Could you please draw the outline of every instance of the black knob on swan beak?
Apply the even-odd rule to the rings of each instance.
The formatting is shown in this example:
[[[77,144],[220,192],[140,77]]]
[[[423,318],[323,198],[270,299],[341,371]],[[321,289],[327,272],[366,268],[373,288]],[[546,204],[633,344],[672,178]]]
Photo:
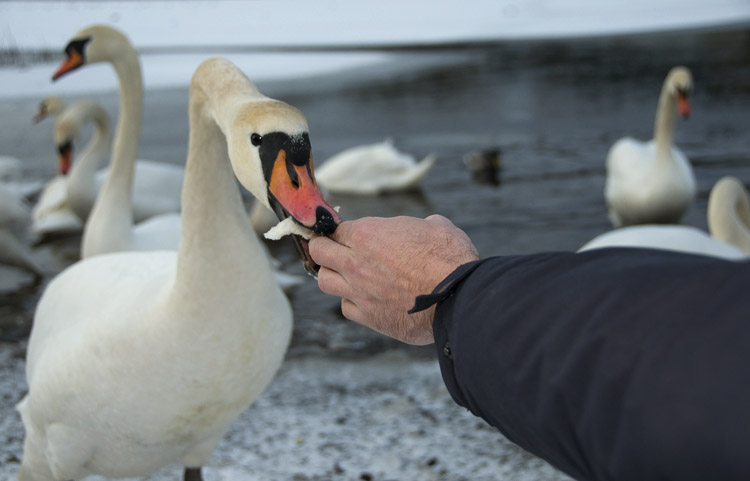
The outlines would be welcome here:
[[[325,208],[319,205],[316,209],[316,221],[312,230],[317,235],[324,236],[328,236],[334,233],[337,227],[337,224],[332,214]]]

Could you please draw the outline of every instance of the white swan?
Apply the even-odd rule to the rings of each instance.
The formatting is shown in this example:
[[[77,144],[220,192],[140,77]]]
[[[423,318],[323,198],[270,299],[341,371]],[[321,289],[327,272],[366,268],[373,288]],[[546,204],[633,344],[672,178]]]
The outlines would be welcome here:
[[[394,147],[392,140],[388,139],[379,143],[354,147],[338,153],[321,164],[316,173],[317,181],[322,188],[332,193],[375,195],[381,193],[407,190],[415,188],[434,164],[435,156],[430,154],[418,163],[411,155],[400,152]]]
[[[64,111],[66,107],[65,101],[61,98],[57,96],[47,96],[40,103],[38,112],[33,118],[34,122],[38,123],[50,116],[52,117],[56,117]]]
[[[707,215],[710,234],[691,226],[679,225],[638,225],[619,228],[597,236],[582,247],[578,252],[608,247],[638,247],[670,250],[705,255],[733,260],[744,260],[750,256],[750,204],[743,186],[734,178],[726,177],[719,180],[711,190]]]
[[[66,59],[52,78],[56,79],[83,65],[104,62],[111,63],[120,81],[120,117],[113,145],[108,174],[98,194],[94,175],[96,166],[101,158],[101,149],[106,128],[106,113],[102,108],[94,109],[91,104],[68,115],[65,111],[58,120],[58,124],[77,117],[79,122],[87,116],[97,124],[99,137],[92,140],[98,145],[97,155],[85,156],[78,163],[81,175],[76,175],[70,182],[68,193],[73,207],[82,215],[91,208],[84,230],[81,251],[83,257],[126,250],[174,249],[179,239],[179,195],[185,169],[171,164],[138,161],[138,171],[145,175],[136,175],[136,152],[141,123],[142,98],[143,94],[138,56],[126,36],[111,27],[95,26],[80,31],[66,48]],[[150,220],[134,227],[133,222],[142,219]],[[142,179],[142,184],[134,186],[135,179]],[[58,131],[56,135],[66,136]]]
[[[689,161],[672,143],[677,110],[683,117],[690,114],[689,96],[693,83],[690,71],[683,66],[671,69],[664,82],[657,109],[653,140],[644,143],[630,138],[619,139],[609,150],[606,160],[607,177],[604,193],[610,219],[615,227],[640,224],[678,223],[696,196],[696,182]]]
[[[17,228],[26,226],[30,219],[31,209],[15,189],[0,181],[0,263],[21,268],[31,272],[37,280],[42,277],[42,271],[23,242],[18,238],[14,232]]]
[[[735,246],[746,254],[750,256],[750,202],[747,191],[744,186],[737,178],[730,176],[725,176],[715,183],[709,195],[707,217],[709,230],[714,238],[721,240]]]
[[[312,177],[312,160],[306,120],[296,108],[262,95],[242,73],[227,60],[212,58],[200,64],[190,85],[190,138],[183,197],[183,232],[179,251],[127,252],[97,256],[78,262],[52,280],[38,303],[27,353],[28,394],[18,405],[26,431],[19,481],[75,480],[94,473],[110,477],[143,476],[168,463],[183,461],[186,479],[201,479],[200,471],[228,426],[265,389],[282,362],[291,333],[292,313],[288,301],[271,277],[270,267],[249,223],[236,179],[259,200],[324,236],[332,233],[340,219],[323,198]],[[306,245],[297,238],[303,252]]]
[[[95,125],[91,140],[76,159],[67,176],[66,201],[69,206],[86,224],[81,246],[81,257],[125,250],[177,249],[180,231],[180,217],[178,213],[169,213],[149,217],[145,220],[139,219],[137,214],[139,205],[144,206],[143,199],[149,199],[148,195],[139,196],[139,179],[146,179],[148,186],[151,172],[160,172],[159,166],[151,170],[152,162],[140,161],[130,168],[134,183],[132,196],[143,201],[133,203],[135,221],[143,220],[135,225],[129,220],[130,229],[129,236],[122,236],[122,230],[115,235],[109,229],[112,223],[103,221],[118,213],[107,206],[100,208],[99,214],[88,219],[98,195],[106,181],[108,169],[99,170],[110,150],[109,118],[105,109],[94,101],[84,100],[71,105],[57,118],[54,135],[60,158],[61,170],[70,165],[75,143],[83,127],[90,123]],[[113,162],[127,163],[132,160],[113,154]],[[131,188],[113,181],[108,184],[111,188]],[[109,198],[122,199],[122,195],[110,194]],[[147,208],[139,211],[145,215],[151,214]]]
[[[53,77],[55,81],[67,73],[84,65],[102,62],[111,63],[117,75],[120,85],[119,117],[112,147],[111,164],[118,158],[128,159],[131,163],[136,161],[136,157],[142,121],[143,91],[140,62],[137,53],[126,36],[117,30],[107,26],[96,26],[86,31],[84,35],[91,39],[85,44],[76,44],[80,39],[72,41],[66,48],[66,59]],[[138,221],[164,213],[180,211],[180,196],[184,172],[183,166],[161,162],[138,160],[135,180],[124,179],[123,184],[133,191],[130,201],[135,220]],[[125,210],[127,206],[121,206],[121,210]]]
[[[79,234],[83,229],[84,223],[71,208],[67,201],[67,176],[60,173],[46,183],[32,209],[32,221],[29,229],[31,234],[35,237],[37,242],[42,242],[60,236]]]

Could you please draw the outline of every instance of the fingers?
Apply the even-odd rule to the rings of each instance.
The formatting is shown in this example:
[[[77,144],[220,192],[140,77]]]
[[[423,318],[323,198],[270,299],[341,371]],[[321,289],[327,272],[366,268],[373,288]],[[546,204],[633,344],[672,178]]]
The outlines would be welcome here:
[[[340,262],[344,256],[348,254],[347,247],[328,237],[314,236],[310,240],[308,246],[310,255],[315,262],[321,266],[330,268],[339,271],[341,266]]]
[[[330,237],[337,242],[345,246],[350,246],[350,241],[351,233],[354,227],[354,221],[344,221],[338,225],[335,231]]]
[[[454,225],[451,220],[441,215],[437,214],[433,214],[425,218],[426,221],[435,224],[441,224],[450,226],[454,226]]]
[[[322,265],[318,273],[318,285],[321,291],[327,294],[339,297],[352,297],[352,289],[350,284],[336,271]]]
[[[345,318],[356,322],[361,323],[361,312],[355,303],[349,299],[345,298],[342,298],[341,305],[341,311]]]

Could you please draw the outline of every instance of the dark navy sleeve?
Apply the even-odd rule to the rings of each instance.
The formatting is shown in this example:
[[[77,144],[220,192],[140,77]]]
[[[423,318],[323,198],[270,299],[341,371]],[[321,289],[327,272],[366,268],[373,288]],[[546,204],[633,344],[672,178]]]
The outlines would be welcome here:
[[[552,253],[513,257],[496,257],[464,265],[440,284],[433,295],[418,297],[416,309],[438,302],[433,327],[442,375],[454,400],[498,429],[512,441],[579,480],[663,480],[750,479],[750,263],[644,249],[606,249],[581,253]]]

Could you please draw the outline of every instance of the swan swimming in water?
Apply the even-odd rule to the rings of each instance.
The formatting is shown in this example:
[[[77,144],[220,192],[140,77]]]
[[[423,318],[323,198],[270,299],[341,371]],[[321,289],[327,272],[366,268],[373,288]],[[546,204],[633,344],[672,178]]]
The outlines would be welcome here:
[[[659,99],[654,130],[654,138],[646,143],[628,137],[618,140],[609,150],[606,160],[607,177],[604,193],[610,219],[614,227],[643,224],[679,223],[696,196],[696,182],[690,163],[683,153],[672,144],[677,113],[686,118],[690,112],[689,96],[694,85],[690,71],[684,67],[675,67],[667,74]]]
[[[411,155],[398,151],[391,140],[387,139],[383,142],[355,147],[345,150],[331,157],[321,164],[316,175],[319,185],[325,190],[332,193],[374,195],[382,193],[409,190],[415,188],[435,163],[435,156],[431,154],[418,163]]]

